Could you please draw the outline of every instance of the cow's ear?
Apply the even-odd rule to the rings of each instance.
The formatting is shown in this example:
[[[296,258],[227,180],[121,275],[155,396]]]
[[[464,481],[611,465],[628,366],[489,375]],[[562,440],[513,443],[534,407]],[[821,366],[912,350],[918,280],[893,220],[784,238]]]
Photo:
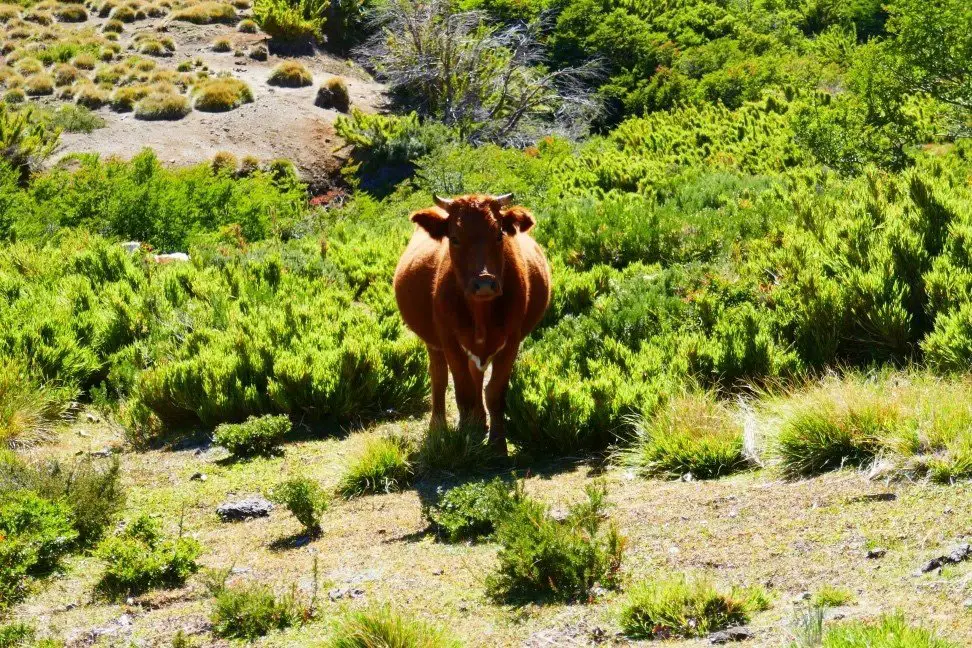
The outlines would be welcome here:
[[[527,232],[535,225],[535,220],[531,212],[526,208],[519,206],[515,206],[503,210],[501,214],[503,230],[512,235],[518,232]]]
[[[432,207],[414,212],[411,216],[411,220],[425,230],[433,239],[440,239],[446,235],[449,216],[447,212],[437,207]]]

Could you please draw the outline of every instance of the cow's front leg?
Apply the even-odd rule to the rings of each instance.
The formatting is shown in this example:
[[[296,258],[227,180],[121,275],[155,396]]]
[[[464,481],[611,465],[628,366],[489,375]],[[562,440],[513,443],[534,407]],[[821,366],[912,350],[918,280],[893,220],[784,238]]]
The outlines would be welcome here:
[[[507,455],[505,428],[505,400],[509,382],[515,360],[518,353],[519,343],[508,342],[506,346],[501,349],[493,360],[491,377],[486,389],[486,402],[489,412],[490,423],[489,428],[489,444],[499,455],[503,456]]]
[[[485,432],[486,414],[483,404],[482,375],[474,376],[468,358],[457,342],[453,342],[446,348],[445,353],[449,368],[452,374],[460,417],[460,427],[471,426],[482,428]]]
[[[430,422],[430,427],[444,426],[446,422],[445,398],[448,381],[448,367],[445,354],[441,350],[433,349],[430,345],[428,349],[432,396],[432,412]]]

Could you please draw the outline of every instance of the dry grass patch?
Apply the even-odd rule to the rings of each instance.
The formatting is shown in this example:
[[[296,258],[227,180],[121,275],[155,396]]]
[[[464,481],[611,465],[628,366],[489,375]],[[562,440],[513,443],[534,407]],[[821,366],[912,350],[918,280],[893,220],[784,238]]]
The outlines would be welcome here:
[[[21,6],[10,4],[0,4],[0,22],[6,23],[14,19],[19,18],[21,9]]]
[[[296,61],[284,61],[275,67],[271,72],[268,81],[269,84],[274,86],[295,88],[308,86],[313,83],[313,77],[309,70],[302,64]]]
[[[184,7],[172,13],[172,19],[198,24],[227,23],[235,22],[237,18],[236,11],[232,5],[221,2],[204,1]]]
[[[78,23],[87,21],[89,16],[86,8],[81,4],[60,4],[55,8],[54,13],[55,17],[61,22],[72,23]]]
[[[111,95],[110,104],[111,109],[117,112],[131,112],[134,108],[137,102],[148,95],[152,90],[150,86],[144,85],[138,85],[134,86],[129,86],[116,89]]]
[[[214,40],[210,48],[215,52],[223,53],[232,51],[233,47],[231,41],[225,37],[221,37]]]
[[[54,80],[50,75],[42,73],[30,76],[26,79],[23,87],[25,92],[29,96],[40,96],[53,94],[54,89]]]
[[[63,394],[58,394],[49,388],[37,385],[30,378],[23,367],[14,361],[0,358],[0,446],[16,446],[31,445],[37,442],[51,438],[55,424],[59,421],[65,412],[66,401]],[[9,90],[4,97],[5,102],[11,92],[19,91],[23,102],[23,91]],[[16,100],[10,103],[20,103]]]
[[[335,77],[322,84],[319,88],[315,100],[315,105],[322,108],[329,109],[334,109],[346,114],[350,109],[350,95],[346,84],[342,78]]]
[[[32,57],[25,57],[16,61],[14,66],[17,72],[23,75],[27,75],[36,74],[42,72],[44,68],[43,64],[38,60]]]
[[[266,45],[258,44],[250,48],[247,54],[248,57],[254,60],[261,61],[266,61],[269,57],[269,50]]]
[[[46,11],[35,9],[24,11],[23,20],[44,26],[50,26],[54,21],[52,15]]]
[[[15,87],[6,91],[3,96],[3,101],[8,104],[19,104],[26,101],[26,95],[22,88]]]
[[[80,73],[76,67],[68,63],[63,63],[54,67],[53,74],[55,85],[59,87],[70,85],[76,81],[81,76]]]
[[[135,22],[136,18],[136,12],[130,5],[121,5],[113,8],[110,12],[108,16],[112,21],[116,21],[122,23],[128,23]]]
[[[251,19],[242,19],[237,25],[237,31],[244,33],[257,33],[258,29],[259,29],[257,23]]]
[[[87,82],[80,84],[75,84],[74,98],[75,104],[91,109],[96,109],[101,107],[108,103],[110,96],[107,91],[92,83]]]
[[[98,60],[92,55],[88,53],[82,53],[75,56],[70,62],[73,65],[80,70],[92,70],[98,65]]]

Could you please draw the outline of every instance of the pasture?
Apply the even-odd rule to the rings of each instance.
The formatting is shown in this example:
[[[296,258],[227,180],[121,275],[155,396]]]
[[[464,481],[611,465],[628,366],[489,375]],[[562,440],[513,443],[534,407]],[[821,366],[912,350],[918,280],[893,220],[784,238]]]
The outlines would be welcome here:
[[[972,645],[972,162],[971,18],[961,1],[874,3],[587,2],[233,1],[1,4],[0,131],[0,646],[347,646],[351,647],[711,645],[731,641],[768,648],[949,648]],[[505,457],[474,427],[459,425],[454,382],[447,389],[445,426],[429,425],[431,386],[426,345],[403,323],[391,281],[414,226],[408,216],[446,196],[513,194],[537,221],[530,233],[550,260],[554,296],[540,323],[523,341],[505,398]]]

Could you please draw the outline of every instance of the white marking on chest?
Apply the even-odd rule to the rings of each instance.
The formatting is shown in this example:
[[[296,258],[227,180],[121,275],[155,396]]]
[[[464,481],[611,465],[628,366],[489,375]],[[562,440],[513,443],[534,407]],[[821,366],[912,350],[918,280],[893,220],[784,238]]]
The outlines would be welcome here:
[[[495,352],[483,361],[464,346],[460,345],[467,355],[473,362],[478,370],[482,372],[489,366],[497,354],[505,347],[505,343],[497,348]]]

